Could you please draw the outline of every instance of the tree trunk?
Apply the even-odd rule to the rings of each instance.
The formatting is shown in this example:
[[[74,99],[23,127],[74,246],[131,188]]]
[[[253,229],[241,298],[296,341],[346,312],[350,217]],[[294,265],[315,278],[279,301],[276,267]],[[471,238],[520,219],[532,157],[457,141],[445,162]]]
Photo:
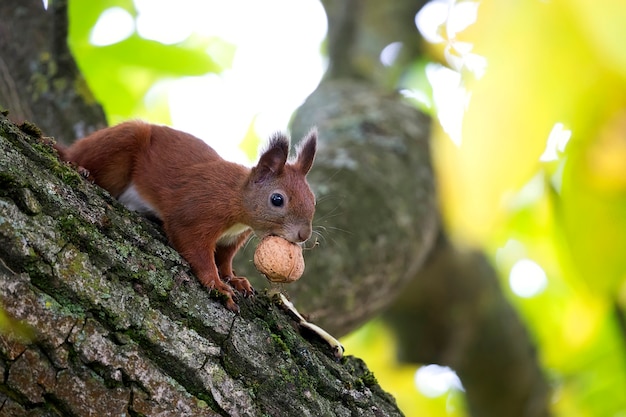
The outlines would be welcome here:
[[[0,335],[0,366],[3,378],[0,394],[0,415],[5,416],[166,416],[263,416],[401,416],[392,398],[382,391],[362,361],[350,356],[337,363],[326,345],[310,334],[300,334],[293,321],[264,295],[239,301],[241,314],[232,314],[190,275],[189,267],[167,243],[159,227],[125,209],[105,191],[83,180],[77,172],[59,162],[51,148],[42,141],[23,132],[38,133],[31,124],[20,128],[0,116],[0,299],[6,316],[1,322],[6,330]]]
[[[44,10],[42,0],[2,0],[0,4],[0,83],[0,104],[11,111],[12,120],[21,122],[25,120],[36,123],[46,134],[69,143],[107,125],[103,110],[92,95],[67,46],[68,21],[67,10],[67,0],[59,0],[49,1],[49,8]]]

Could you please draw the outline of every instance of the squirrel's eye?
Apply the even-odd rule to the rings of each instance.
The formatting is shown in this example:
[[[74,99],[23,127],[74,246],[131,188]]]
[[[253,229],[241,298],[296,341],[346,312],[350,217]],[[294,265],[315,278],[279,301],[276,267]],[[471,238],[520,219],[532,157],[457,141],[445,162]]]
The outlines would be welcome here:
[[[283,195],[279,193],[273,193],[270,197],[270,201],[272,205],[276,207],[280,207],[284,205],[284,200],[285,200]]]

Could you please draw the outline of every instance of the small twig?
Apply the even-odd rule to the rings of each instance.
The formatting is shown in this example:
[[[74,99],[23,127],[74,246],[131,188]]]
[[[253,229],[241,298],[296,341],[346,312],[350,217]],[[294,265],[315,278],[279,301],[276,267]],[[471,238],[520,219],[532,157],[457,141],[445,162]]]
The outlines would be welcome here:
[[[278,305],[282,307],[299,325],[306,328],[316,334],[331,347],[333,354],[336,359],[341,359],[345,350],[341,343],[326,331],[320,327],[307,321],[297,310],[293,304],[281,293],[277,293],[275,296],[277,300]]]

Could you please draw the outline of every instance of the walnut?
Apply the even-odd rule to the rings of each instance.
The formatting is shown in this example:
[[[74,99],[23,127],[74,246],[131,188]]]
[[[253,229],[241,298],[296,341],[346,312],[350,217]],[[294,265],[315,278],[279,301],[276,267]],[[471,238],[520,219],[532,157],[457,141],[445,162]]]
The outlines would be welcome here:
[[[266,276],[269,281],[284,283],[292,282],[300,278],[304,270],[304,261],[300,245],[295,244],[277,236],[267,236],[261,240],[254,254],[254,263],[257,270]]]

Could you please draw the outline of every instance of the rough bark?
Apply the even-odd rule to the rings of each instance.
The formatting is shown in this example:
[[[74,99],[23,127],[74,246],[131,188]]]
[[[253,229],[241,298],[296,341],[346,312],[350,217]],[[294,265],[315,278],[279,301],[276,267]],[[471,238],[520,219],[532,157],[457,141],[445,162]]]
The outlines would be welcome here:
[[[401,415],[392,398],[382,391],[361,360],[349,356],[338,364],[324,345],[312,335],[300,335],[289,317],[264,296],[240,300],[241,315],[230,312],[192,277],[188,266],[168,244],[157,225],[124,209],[103,190],[83,180],[75,171],[59,162],[50,147],[22,131],[37,132],[28,124],[20,130],[3,116],[0,120],[0,303],[8,316],[27,324],[29,332],[0,333],[0,416],[113,416],[126,415],[227,416],[388,416]]]

